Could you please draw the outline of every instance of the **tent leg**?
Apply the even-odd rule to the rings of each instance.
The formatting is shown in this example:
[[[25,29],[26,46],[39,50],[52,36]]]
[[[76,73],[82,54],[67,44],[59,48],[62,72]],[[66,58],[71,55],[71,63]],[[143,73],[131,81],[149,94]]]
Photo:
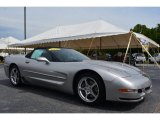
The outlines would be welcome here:
[[[25,56],[26,54],[26,46],[25,48]]]
[[[67,46],[68,42],[69,41],[64,41],[64,43],[63,47],[65,48]]]
[[[133,32],[131,32],[131,36],[130,36],[127,48],[123,61],[123,63],[125,63],[127,55],[130,45],[132,37]]]
[[[160,70],[160,66],[154,58],[153,56],[152,58],[152,56],[144,46],[139,39],[137,39],[143,48],[147,53],[154,61],[154,64],[155,62],[158,67]],[[136,35],[135,37],[137,38]]]
[[[91,40],[90,46],[88,50],[87,55],[88,56],[92,45],[94,38],[92,38],[92,42]]]
[[[98,53],[96,48],[95,52],[96,50],[96,61],[98,58]]]
[[[131,47],[130,49],[129,53],[130,51],[129,60],[129,66],[131,63]]]
[[[59,47],[61,47],[61,42],[59,40]]]
[[[102,41],[100,36],[100,49],[101,51]]]

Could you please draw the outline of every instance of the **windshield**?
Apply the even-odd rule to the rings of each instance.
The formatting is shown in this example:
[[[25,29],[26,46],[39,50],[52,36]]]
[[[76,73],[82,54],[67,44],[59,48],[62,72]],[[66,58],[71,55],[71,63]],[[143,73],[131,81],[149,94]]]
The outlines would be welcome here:
[[[59,60],[57,61],[64,62],[79,62],[84,60],[88,60],[90,59],[86,56],[72,49],[59,49],[61,48],[57,49],[51,49],[53,48],[49,49],[49,52],[50,50],[53,55],[53,56],[57,57],[55,58]]]

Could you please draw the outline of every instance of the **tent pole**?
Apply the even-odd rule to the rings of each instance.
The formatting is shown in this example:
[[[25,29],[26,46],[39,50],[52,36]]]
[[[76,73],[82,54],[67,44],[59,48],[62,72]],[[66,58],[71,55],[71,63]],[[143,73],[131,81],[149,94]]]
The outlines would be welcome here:
[[[101,51],[102,40],[100,36],[100,49]]]
[[[25,48],[25,56],[26,54],[26,46]]]
[[[94,38],[92,38],[92,40],[90,44],[90,46],[88,50],[87,56],[88,56],[92,45]]]
[[[59,40],[59,47],[61,47],[61,42]]]
[[[64,43],[63,47],[66,47],[68,41],[64,41]]]
[[[123,63],[125,63],[127,55],[130,45],[132,37],[133,32],[129,32],[131,33],[127,47],[127,48],[123,61]]]
[[[70,47],[70,41],[67,41],[67,45],[69,49]]]
[[[137,39],[137,37],[133,34],[136,38],[139,42],[143,48],[147,53],[154,61],[154,64],[155,62],[158,67],[159,69],[160,67],[160,66],[154,58],[153,56],[152,58],[152,56],[144,46],[139,39]]]
[[[131,47],[129,51],[130,52],[129,59],[129,66],[131,63]]]
[[[26,7],[24,7],[24,40],[26,40]],[[25,51],[27,51],[25,46],[24,48],[24,52],[26,55],[27,52]]]
[[[114,41],[118,48],[119,51],[120,47],[118,43],[117,43],[115,38],[112,36],[111,37]]]

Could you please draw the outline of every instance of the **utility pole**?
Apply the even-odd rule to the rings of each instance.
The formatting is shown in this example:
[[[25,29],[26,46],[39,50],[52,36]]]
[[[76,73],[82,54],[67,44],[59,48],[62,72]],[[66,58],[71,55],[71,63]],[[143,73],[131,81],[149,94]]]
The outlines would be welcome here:
[[[24,40],[26,40],[26,7],[24,7]],[[26,53],[26,46],[25,48],[25,55]]]

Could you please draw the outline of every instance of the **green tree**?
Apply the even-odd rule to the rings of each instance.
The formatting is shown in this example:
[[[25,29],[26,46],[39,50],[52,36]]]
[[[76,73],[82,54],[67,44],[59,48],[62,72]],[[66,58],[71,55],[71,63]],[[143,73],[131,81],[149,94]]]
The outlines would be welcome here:
[[[160,24],[156,24],[158,25],[154,28],[149,28],[145,25],[137,24],[137,25],[132,28],[134,29],[130,29],[135,32],[140,33],[150,38],[160,44]]]

